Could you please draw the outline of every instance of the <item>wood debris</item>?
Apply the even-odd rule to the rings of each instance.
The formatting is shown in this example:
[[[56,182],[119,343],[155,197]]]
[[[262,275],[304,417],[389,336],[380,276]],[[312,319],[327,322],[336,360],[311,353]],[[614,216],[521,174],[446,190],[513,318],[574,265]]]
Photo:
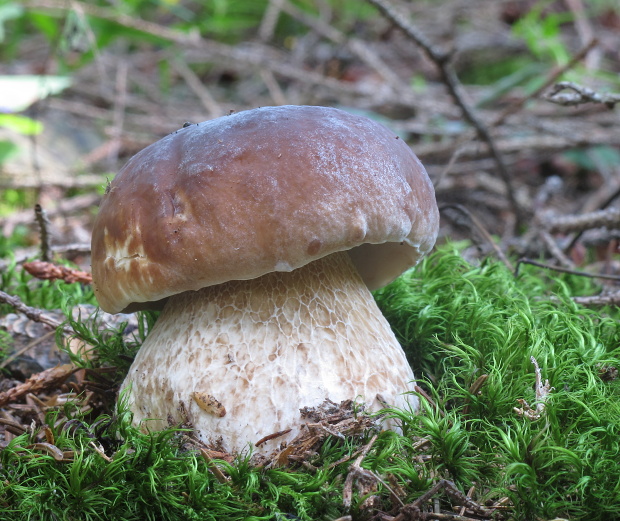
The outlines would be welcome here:
[[[73,283],[92,284],[92,275],[87,272],[72,268],[55,264],[50,262],[38,261],[33,261],[22,264],[23,268],[30,274],[36,278],[43,280],[62,280],[67,283]]]
[[[23,383],[4,392],[0,393],[0,406],[3,406],[22,397],[29,393],[37,393],[48,389],[54,391],[59,385],[63,383],[73,374],[78,370],[73,364],[66,364],[60,366],[54,367],[32,376]]]
[[[349,436],[360,436],[372,429],[379,430],[380,418],[366,414],[363,408],[351,400],[346,400],[338,404],[326,399],[320,406],[311,408],[301,408],[302,419],[306,421],[302,426],[299,434],[275,455],[272,464],[283,466],[293,462],[302,462],[317,454],[322,444],[329,435],[344,439]]]
[[[525,400],[521,399],[516,400],[523,406],[519,408],[513,408],[516,413],[533,421],[540,419],[544,412],[545,408],[545,404],[548,397],[553,389],[550,385],[549,381],[547,379],[543,385],[542,381],[541,371],[536,359],[532,356],[530,359],[535,368],[536,379],[535,388],[536,399],[534,407],[530,406]]]

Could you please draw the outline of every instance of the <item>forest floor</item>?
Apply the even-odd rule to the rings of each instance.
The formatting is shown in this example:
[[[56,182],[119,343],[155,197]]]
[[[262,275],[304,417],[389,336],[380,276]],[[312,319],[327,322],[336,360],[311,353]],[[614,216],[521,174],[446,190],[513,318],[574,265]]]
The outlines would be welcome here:
[[[190,2],[165,2],[152,9],[133,3],[131,13],[97,3],[25,0],[3,22],[5,43],[0,81],[18,75],[27,100],[19,109],[3,108],[44,124],[41,133],[25,132],[0,119],[0,315],[0,445],[5,448],[21,436],[31,436],[20,454],[41,452],[56,462],[76,461],[76,448],[64,438],[81,430],[99,443],[93,451],[105,462],[107,449],[122,450],[109,439],[127,427],[97,424],[98,416],[113,415],[119,384],[155,315],[92,315],[97,305],[90,289],[90,238],[97,207],[110,179],[135,152],[184,126],[262,105],[332,105],[376,119],[400,135],[418,155],[433,181],[441,214],[439,249],[450,243],[471,266],[485,266],[489,258],[498,261],[502,291],[518,291],[506,281],[506,273],[538,274],[544,289],[526,296],[553,302],[554,292],[576,305],[594,309],[603,324],[615,314],[620,276],[620,136],[617,104],[620,100],[620,11],[614,2],[537,2],[526,0],[494,1],[390,2],[375,0],[353,3],[266,1],[243,15],[244,27],[237,28],[237,12],[213,13]],[[572,511],[564,502],[520,510],[514,506],[531,484],[485,485],[485,505],[471,502],[451,489],[453,479],[461,489],[473,474],[461,475],[443,459],[424,480],[401,494],[401,484],[378,454],[374,477],[362,471],[360,455],[368,453],[375,442],[363,437],[344,463],[357,465],[340,474],[338,507],[319,514],[324,518],[418,519],[416,510],[443,486],[458,512],[426,519],[506,519],[534,515],[543,520]],[[336,492],[315,476],[301,479],[284,506],[275,498],[257,502],[249,492],[243,499],[258,519],[290,512],[305,520],[322,511],[296,494],[311,481],[324,498]],[[606,382],[617,380],[611,347],[606,356],[592,355],[591,373]],[[230,467],[221,476],[211,460],[233,461],[225,454],[208,454],[204,457],[220,488],[242,479]],[[417,362],[427,394],[439,380],[440,360]],[[579,507],[570,518],[611,519],[604,511]],[[26,95],[33,77],[39,86],[48,78],[50,95]],[[442,484],[412,509],[413,499],[429,484]],[[588,330],[587,334],[614,343],[615,333]],[[395,450],[399,442],[382,440],[372,450]],[[383,504],[363,501],[384,486]],[[6,484],[0,504],[20,495]],[[412,445],[428,440],[412,426]],[[181,450],[201,445],[185,439],[175,442]],[[361,497],[351,515],[342,503],[351,505],[350,495]],[[99,348],[96,360],[84,355],[87,346]],[[199,18],[228,22],[220,30]],[[270,479],[285,489],[286,478],[273,474]],[[431,280],[420,274],[421,288],[433,287]],[[533,377],[528,355],[521,370]],[[468,278],[466,267],[457,263],[462,277]],[[420,313],[425,309],[422,302],[411,305]],[[53,262],[49,265],[32,264],[34,259]],[[461,410],[444,395],[452,411]],[[549,275],[563,280],[561,290]],[[530,410],[525,401],[520,418]],[[52,411],[58,425],[49,425]]]

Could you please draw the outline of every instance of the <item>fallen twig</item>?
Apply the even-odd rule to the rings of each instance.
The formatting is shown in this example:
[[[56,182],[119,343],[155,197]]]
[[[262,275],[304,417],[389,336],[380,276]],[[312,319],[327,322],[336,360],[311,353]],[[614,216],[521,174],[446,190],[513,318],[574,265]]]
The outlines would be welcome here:
[[[614,275],[600,274],[590,273],[558,266],[549,265],[544,263],[527,258],[522,258],[517,261],[517,265],[514,272],[515,276],[518,275],[520,264],[530,264],[541,268],[574,275],[586,277],[620,281],[620,276]]]
[[[384,480],[371,470],[361,468],[361,464],[379,435],[375,434],[367,444],[363,448],[361,452],[349,469],[343,488],[343,505],[346,509],[350,508],[352,503],[353,485],[355,483],[360,497],[366,496],[377,490],[377,483],[381,483],[391,494],[393,498],[403,506],[405,505],[398,496]],[[370,507],[373,501],[374,495],[370,495],[363,502],[359,509],[364,509]]]
[[[0,369],[6,367],[18,358],[40,343],[45,341],[54,335],[55,335],[55,331],[50,331],[44,335],[40,337],[35,339],[3,360],[0,364]]]
[[[401,508],[401,512],[390,521],[402,521],[422,519],[429,520],[473,521],[474,518],[467,517],[457,514],[433,512],[435,513],[427,513],[422,511],[422,505],[432,498],[438,491],[443,490],[454,501],[464,506],[478,515],[488,517],[492,516],[492,510],[484,507],[475,502],[460,491],[452,481],[443,479],[439,481],[430,489],[413,502]]]
[[[545,230],[539,230],[538,234],[541,239],[544,243],[552,257],[556,259],[562,266],[568,269],[574,269],[575,265],[572,260],[568,257],[566,255],[558,245],[553,237],[550,233]]]
[[[66,364],[48,369],[32,376],[24,383],[8,390],[4,392],[0,393],[0,407],[15,400],[16,400],[29,393],[37,393],[46,389],[54,389],[79,369],[71,364]]]
[[[42,208],[40,204],[36,204],[34,208],[35,216],[36,221],[39,227],[40,239],[41,242],[40,247],[40,256],[42,261],[46,262],[50,262],[50,254],[51,238],[49,232],[49,228],[51,225],[46,211]]]
[[[593,103],[604,104],[610,108],[614,108],[615,104],[620,102],[620,94],[612,93],[599,93],[587,87],[572,82],[564,81],[554,85],[549,93],[543,97],[549,102],[564,106],[574,106],[587,103]]]
[[[205,460],[209,469],[220,483],[229,483],[229,478],[223,474],[223,473],[215,463],[211,457],[208,451],[201,447],[200,450],[201,455]]]
[[[571,69],[586,56],[594,48],[598,45],[598,40],[594,38],[574,55],[564,66],[553,69],[543,84],[537,89],[528,95],[523,97],[512,103],[491,123],[493,127],[498,126],[505,121],[507,117],[513,114],[522,108],[528,100],[536,98],[558,79],[561,75]]]
[[[507,197],[519,224],[523,217],[522,211],[516,199],[514,186],[506,165],[499,148],[487,127],[466,100],[462,85],[458,78],[452,63],[452,53],[447,53],[434,46],[413,25],[386,0],[366,0],[377,8],[380,12],[400,29],[425,52],[427,56],[438,68],[443,82],[454,100],[461,110],[465,118],[475,129],[480,139],[486,143],[495,162],[498,173],[506,186]]]
[[[513,410],[520,416],[525,417],[533,421],[540,419],[544,412],[547,399],[553,389],[547,379],[543,385],[541,371],[537,361],[532,355],[530,359],[535,368],[535,407],[533,408],[523,399],[516,400],[521,404],[521,408],[514,407]]]
[[[46,314],[43,310],[25,305],[19,297],[10,295],[0,290],[0,301],[11,306],[17,311],[25,315],[30,319],[36,322],[40,322],[48,325],[54,328],[61,328],[65,334],[71,335],[75,335],[75,331],[69,326],[63,326],[61,321],[55,319]]]
[[[440,210],[443,210],[447,208],[451,208],[460,212],[466,216],[483,237],[487,243],[491,246],[496,253],[499,259],[507,266],[509,270],[513,271],[513,267],[511,263],[493,239],[489,233],[479,220],[465,207],[459,204],[445,204],[440,206]]]
[[[572,300],[576,303],[587,307],[592,306],[600,307],[605,306],[620,306],[620,291],[616,291],[616,292],[599,295],[591,296],[584,296],[572,297]]]
[[[92,276],[90,273],[67,267],[54,264],[49,262],[37,261],[23,263],[23,268],[30,274],[35,277],[42,280],[62,280],[68,283],[73,283],[92,284]]]

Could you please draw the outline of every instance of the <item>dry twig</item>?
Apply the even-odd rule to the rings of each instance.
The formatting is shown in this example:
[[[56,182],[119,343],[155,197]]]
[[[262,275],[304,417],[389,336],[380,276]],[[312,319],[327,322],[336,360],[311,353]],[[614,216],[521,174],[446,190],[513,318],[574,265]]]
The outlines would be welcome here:
[[[530,264],[545,269],[579,276],[609,280],[620,281],[620,276],[615,275],[601,274],[590,273],[563,267],[550,265],[527,258],[520,258],[517,263],[514,273],[516,277],[518,275],[520,264]]]
[[[8,390],[4,392],[0,393],[0,407],[6,404],[16,400],[29,393],[37,393],[47,389],[54,389],[62,383],[78,369],[71,364],[66,364],[60,366],[54,367],[32,376],[24,383]]]
[[[585,306],[601,307],[606,306],[620,306],[620,291],[598,295],[590,296],[572,297],[572,300],[576,303]]]
[[[440,210],[451,208],[456,210],[466,216],[483,237],[487,243],[491,246],[501,261],[507,266],[509,270],[513,271],[514,269],[511,262],[508,259],[503,252],[495,242],[489,233],[477,217],[472,214],[467,208],[459,204],[445,204],[440,206]]]
[[[37,261],[33,261],[23,264],[23,268],[30,274],[35,277],[42,280],[62,280],[67,283],[73,283],[92,284],[92,276],[90,273],[64,266],[57,265],[49,262]]]
[[[422,511],[422,506],[438,492],[442,490],[455,502],[460,504],[480,516],[491,517],[493,511],[480,505],[461,492],[452,481],[443,479],[439,481],[430,489],[413,502],[401,508],[401,512],[390,521],[403,521],[428,519],[460,521],[473,521],[473,518],[451,513],[427,513]]]
[[[566,215],[547,218],[544,224],[547,230],[551,233],[567,233],[601,227],[605,227],[609,229],[616,229],[620,228],[620,209],[613,207],[606,209],[579,215]]]
[[[610,108],[614,108],[615,104],[620,102],[620,94],[612,93],[605,93],[601,94],[589,88],[572,82],[564,81],[556,84],[544,97],[549,102],[564,106],[574,106],[587,103],[595,103],[604,104]]]
[[[41,261],[50,262],[50,255],[51,239],[49,231],[51,224],[47,215],[47,212],[37,203],[34,208],[36,221],[39,227],[40,239],[41,242],[40,247],[40,251]]]
[[[399,12],[387,0],[366,0],[377,8],[384,16],[391,21],[424,51],[427,56],[436,66],[439,70],[442,80],[455,102],[460,108],[465,118],[475,129],[480,139],[487,145],[496,165],[497,170],[505,185],[509,202],[518,222],[522,220],[522,211],[516,199],[513,183],[502,155],[488,128],[466,100],[464,90],[452,65],[452,53],[447,53],[432,45],[421,32],[410,23],[403,14]]]
[[[499,126],[509,116],[520,110],[528,100],[536,98],[563,74],[574,67],[578,63],[593,49],[598,45],[598,39],[592,39],[569,60],[564,66],[553,69],[543,84],[537,89],[528,95],[521,98],[507,107],[492,123],[493,127]]]
[[[536,395],[535,407],[532,407],[523,399],[516,400],[521,404],[522,408],[512,408],[519,416],[525,417],[533,421],[540,419],[543,414],[545,409],[545,405],[549,395],[553,389],[547,379],[543,385],[541,371],[537,361],[532,355],[530,359],[535,368],[535,397]]]
[[[63,332],[68,335],[74,335],[75,331],[68,326],[62,326],[62,322],[53,318],[46,314],[43,310],[31,307],[24,304],[19,297],[10,295],[0,290],[0,301],[11,306],[17,311],[25,315],[30,319],[36,322],[40,322],[48,325],[54,328],[62,328]]]

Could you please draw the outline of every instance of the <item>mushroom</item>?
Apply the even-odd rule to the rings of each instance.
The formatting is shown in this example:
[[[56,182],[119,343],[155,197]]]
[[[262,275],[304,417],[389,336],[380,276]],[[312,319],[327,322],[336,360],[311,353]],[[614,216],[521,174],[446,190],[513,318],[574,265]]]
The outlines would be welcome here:
[[[302,106],[263,107],[184,127],[135,154],[110,184],[93,227],[92,264],[95,293],[102,309],[111,313],[163,307],[163,311],[142,346],[123,384],[135,421],[152,430],[166,427],[169,422],[192,422],[200,439],[237,453],[273,433],[290,429],[289,433],[262,444],[256,450],[266,455],[298,434],[303,422],[299,409],[318,406],[325,401],[361,400],[371,412],[389,406],[417,407],[417,400],[411,393],[414,376],[400,345],[368,291],[385,285],[414,264],[433,247],[439,226],[434,190],[422,164],[404,141],[385,127],[369,119],[331,108]]]

